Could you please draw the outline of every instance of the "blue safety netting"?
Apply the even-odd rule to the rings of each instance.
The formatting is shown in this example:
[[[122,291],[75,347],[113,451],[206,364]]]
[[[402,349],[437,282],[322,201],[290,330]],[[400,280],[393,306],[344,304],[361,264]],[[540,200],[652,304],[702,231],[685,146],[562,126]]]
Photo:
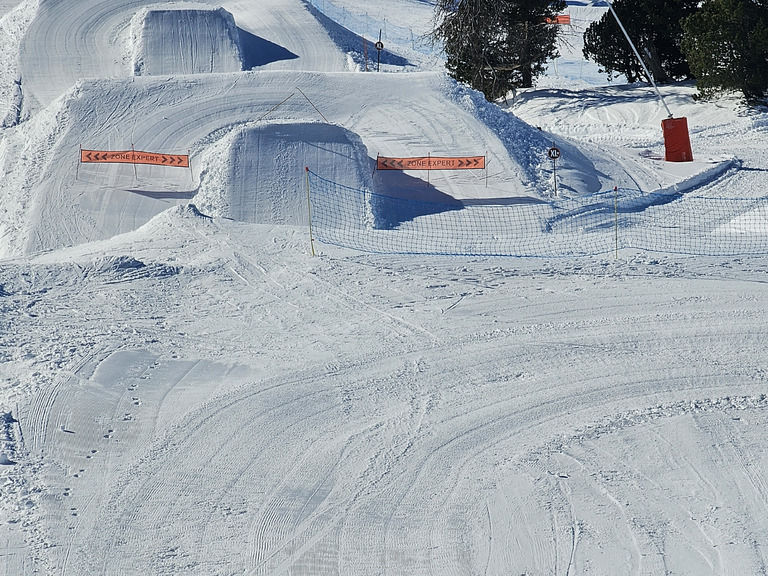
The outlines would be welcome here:
[[[313,236],[319,241],[367,252],[462,255],[554,257],[604,254],[623,249],[698,255],[764,254],[768,248],[768,198],[727,198],[675,193],[644,193],[624,189],[606,191],[586,197],[545,199],[530,198],[442,203],[419,201],[392,197],[352,188],[324,179],[311,171],[307,171]]]

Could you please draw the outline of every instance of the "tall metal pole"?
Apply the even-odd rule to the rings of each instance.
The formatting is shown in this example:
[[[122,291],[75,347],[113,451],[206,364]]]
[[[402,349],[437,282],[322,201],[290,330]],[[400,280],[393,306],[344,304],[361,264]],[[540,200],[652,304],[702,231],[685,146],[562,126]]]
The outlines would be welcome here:
[[[641,57],[636,47],[632,41],[621,21],[615,11],[611,1],[609,0],[604,0],[615,18],[620,28],[630,45],[633,51],[655,90],[668,114],[668,118],[673,118],[673,115],[666,103],[653,78]]]

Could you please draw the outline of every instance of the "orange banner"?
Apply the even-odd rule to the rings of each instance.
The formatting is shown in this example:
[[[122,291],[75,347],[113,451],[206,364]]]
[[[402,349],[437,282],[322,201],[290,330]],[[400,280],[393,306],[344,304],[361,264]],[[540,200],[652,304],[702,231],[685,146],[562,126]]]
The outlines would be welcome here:
[[[118,163],[141,164],[181,167],[189,167],[189,155],[180,155],[153,153],[132,150],[124,151],[108,151],[86,150],[81,150],[80,162],[85,163]]]
[[[393,158],[394,157],[377,157],[377,170],[450,170],[473,169],[485,169],[485,156],[465,157],[435,157],[429,156],[425,157]]]
[[[557,15],[554,19],[547,18],[546,21],[547,24],[571,24],[571,17],[567,13],[563,15]]]

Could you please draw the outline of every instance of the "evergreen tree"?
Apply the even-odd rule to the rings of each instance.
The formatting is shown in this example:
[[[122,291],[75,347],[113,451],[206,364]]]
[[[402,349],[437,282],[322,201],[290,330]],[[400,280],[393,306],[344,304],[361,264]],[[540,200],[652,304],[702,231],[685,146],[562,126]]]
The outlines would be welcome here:
[[[482,92],[490,102],[504,96],[516,88],[533,86],[534,79],[543,72],[547,61],[557,56],[556,41],[559,27],[551,22],[558,13],[566,8],[565,0],[436,0],[436,24],[432,35],[442,42],[447,56],[446,66],[451,76]]]
[[[721,90],[740,90],[749,102],[766,96],[768,89],[768,0],[704,0],[700,11],[686,19],[683,25],[684,29],[683,48],[692,70],[697,78],[697,87],[701,96],[708,97]]]
[[[654,81],[664,83],[674,79],[685,79],[692,75],[681,49],[683,30],[681,21],[696,11],[699,0],[617,0],[613,3],[614,9],[639,52]],[[623,74],[629,82],[645,79],[645,73],[610,10],[604,14],[600,20],[591,24],[584,33],[584,56],[600,65],[610,78]]]

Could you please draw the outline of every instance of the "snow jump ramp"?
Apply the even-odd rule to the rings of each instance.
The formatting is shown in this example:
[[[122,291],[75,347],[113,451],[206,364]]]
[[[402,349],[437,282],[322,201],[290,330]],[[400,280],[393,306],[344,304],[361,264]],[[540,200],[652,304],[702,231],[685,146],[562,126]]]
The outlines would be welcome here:
[[[240,221],[252,223],[288,225],[307,225],[309,220],[307,202],[306,167],[324,178],[356,190],[372,190],[371,161],[359,136],[337,125],[321,123],[285,123],[246,128],[236,133],[230,144],[223,191],[221,215]]]
[[[131,29],[133,56],[133,70],[135,75],[194,74],[239,72],[244,69],[239,33],[233,15],[221,7],[192,3],[181,3],[145,7],[132,18]]]

